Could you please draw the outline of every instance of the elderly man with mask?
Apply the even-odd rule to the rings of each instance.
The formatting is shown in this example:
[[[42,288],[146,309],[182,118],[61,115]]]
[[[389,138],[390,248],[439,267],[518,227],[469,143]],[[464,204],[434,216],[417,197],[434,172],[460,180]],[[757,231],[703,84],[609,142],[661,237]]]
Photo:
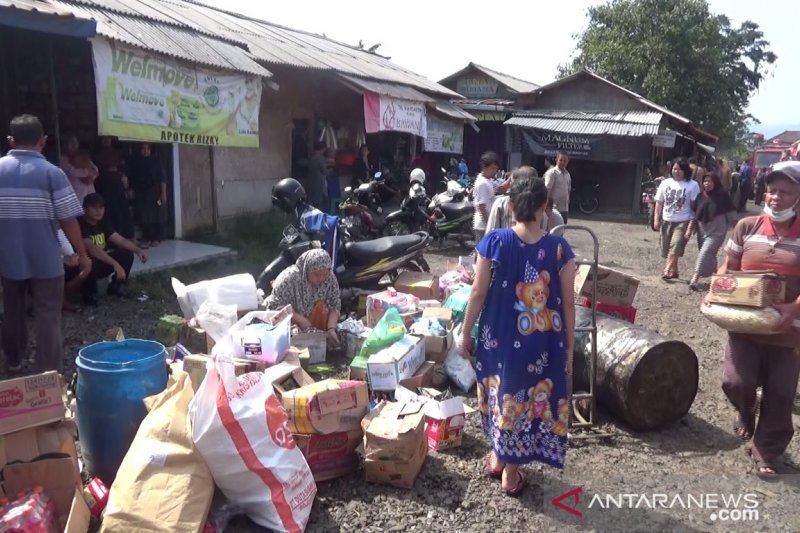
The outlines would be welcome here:
[[[786,279],[786,302],[775,306],[782,316],[779,334],[767,335],[749,335],[729,333],[725,354],[722,389],[738,413],[733,427],[737,437],[744,441],[754,439],[750,455],[758,477],[771,477],[776,475],[776,462],[786,449],[793,435],[792,409],[800,372],[800,331],[793,326],[800,315],[800,218],[797,211],[800,200],[800,162],[776,163],[766,177],[763,214],[744,218],[738,222],[726,247],[727,259],[717,273],[724,274],[730,271],[774,271]],[[760,413],[756,422],[756,389],[762,387]]]

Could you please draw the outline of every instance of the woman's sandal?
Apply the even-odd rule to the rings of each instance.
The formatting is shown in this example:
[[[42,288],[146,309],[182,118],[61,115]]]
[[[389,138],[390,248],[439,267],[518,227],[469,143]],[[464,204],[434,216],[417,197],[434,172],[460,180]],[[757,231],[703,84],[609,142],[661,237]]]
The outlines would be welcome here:
[[[516,485],[510,490],[503,489],[504,494],[511,497],[519,497],[527,485],[528,480],[526,475],[520,470],[517,470],[517,476],[518,480]]]
[[[485,471],[489,478],[496,479],[502,479],[502,473],[505,467],[501,467],[496,470],[492,470],[491,466],[491,462],[492,452],[488,452],[484,459]]]
[[[737,416],[734,421],[733,426],[733,430],[735,435],[741,440],[745,442],[750,440],[752,438],[754,431],[754,423],[746,424],[741,416]]]
[[[757,476],[762,479],[767,479],[771,480],[777,478],[777,469],[771,461],[757,458],[753,454],[752,450],[750,450],[749,455]]]

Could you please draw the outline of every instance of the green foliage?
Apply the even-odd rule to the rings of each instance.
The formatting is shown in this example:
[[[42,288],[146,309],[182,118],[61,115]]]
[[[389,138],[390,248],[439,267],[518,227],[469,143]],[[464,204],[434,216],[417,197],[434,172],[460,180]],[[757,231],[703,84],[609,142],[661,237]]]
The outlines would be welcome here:
[[[767,74],[769,66],[777,59],[756,23],[746,21],[734,28],[727,16],[710,13],[706,0],[611,0],[606,4],[588,8],[590,21],[586,30],[580,35],[574,58],[570,64],[559,66],[559,74],[563,76],[582,68],[586,68],[649,99],[689,118],[697,125],[720,136],[722,146],[733,148],[737,134],[752,117],[745,112],[750,97]]]

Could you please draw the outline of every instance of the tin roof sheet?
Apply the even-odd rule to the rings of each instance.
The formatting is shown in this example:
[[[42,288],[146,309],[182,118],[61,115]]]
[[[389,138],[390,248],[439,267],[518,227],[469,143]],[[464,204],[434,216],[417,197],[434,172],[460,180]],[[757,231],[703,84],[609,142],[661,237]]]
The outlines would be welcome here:
[[[354,86],[361,90],[367,91],[400,99],[421,102],[434,102],[433,98],[422,93],[410,87],[395,84],[363,79],[352,76],[344,75],[340,75],[346,84]]]
[[[289,28],[243,15],[215,8],[193,0],[69,0],[70,5],[89,7],[120,16],[136,17],[145,24],[170,26],[200,33],[213,38],[226,40],[244,46],[251,56],[264,63],[330,71],[348,75],[404,85],[423,91],[452,98],[462,98],[458,94],[435,82],[401,67],[377,54],[330,39],[324,36]]]
[[[442,100],[437,100],[435,105],[436,111],[452,118],[469,122],[475,122],[479,119],[473,115],[465,111],[460,107],[448,101]]]
[[[117,9],[116,0],[106,0],[115,8],[90,7],[88,1],[72,2],[60,0],[53,0],[54,4],[71,11],[79,16],[94,19],[97,23],[97,34],[112,40],[198,64],[228,70],[244,72],[268,78],[273,75],[259,63],[242,47],[238,46],[229,40],[222,40],[195,30],[189,26],[154,22],[145,17],[132,14],[130,9]]]
[[[638,137],[648,135],[657,135],[663,114],[658,111],[587,112],[555,110],[538,110],[534,112],[517,112],[503,124],[552,131],[563,133],[577,133],[589,135],[606,135]]]

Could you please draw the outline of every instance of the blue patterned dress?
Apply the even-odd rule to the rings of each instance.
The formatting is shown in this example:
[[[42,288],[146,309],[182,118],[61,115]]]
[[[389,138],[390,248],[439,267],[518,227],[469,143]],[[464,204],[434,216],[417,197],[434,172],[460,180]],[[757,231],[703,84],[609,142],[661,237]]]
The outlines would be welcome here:
[[[559,272],[575,256],[564,237],[545,234],[536,244],[526,244],[509,228],[488,233],[477,246],[478,253],[491,262],[492,278],[479,324],[476,368],[478,379],[477,392],[483,428],[497,456],[503,463],[524,464],[537,461],[563,469],[567,447],[568,412],[565,339]]]

